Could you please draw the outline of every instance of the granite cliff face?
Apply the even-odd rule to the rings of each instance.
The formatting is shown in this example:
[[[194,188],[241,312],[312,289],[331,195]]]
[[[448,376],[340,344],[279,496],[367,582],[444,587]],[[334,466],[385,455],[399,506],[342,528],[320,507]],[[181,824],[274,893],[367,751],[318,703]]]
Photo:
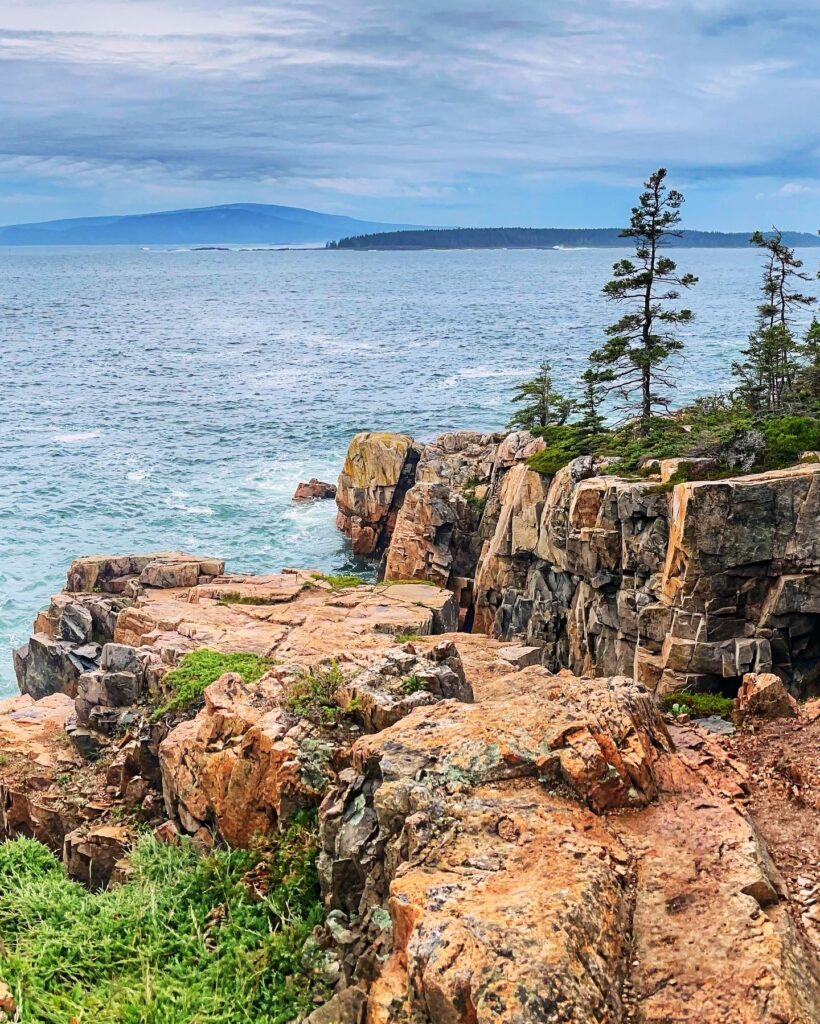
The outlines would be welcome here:
[[[381,559],[381,582],[350,586],[302,569],[261,576],[226,573],[220,560],[177,552],[78,559],[15,659],[21,696],[0,703],[0,838],[29,834],[61,853],[69,874],[95,889],[127,880],[136,822],[164,841],[249,846],[307,809],[318,815],[325,922],[315,934],[332,966],[335,995],[307,1019],[320,1024],[814,1024],[820,1004],[820,764],[820,702],[797,703],[820,687],[820,466],[809,464],[775,474],[666,486],[675,466],[661,463],[656,479],[621,480],[585,458],[546,478],[526,465],[541,443],[523,432],[505,436],[459,432],[423,446],[402,435],[362,434],[353,441],[337,490],[339,521],[358,551]],[[682,686],[737,693],[735,735],[727,738],[661,713],[657,695]],[[168,671],[201,650],[257,657],[254,680],[224,671],[186,708],[166,705]]]
[[[460,432],[421,447],[413,482],[395,516],[395,525],[383,535],[387,545],[384,578],[428,579],[455,592],[463,628],[540,647],[542,664],[590,675],[628,674],[660,693],[683,688],[736,692],[745,672],[776,672],[798,697],[820,693],[820,463],[808,463],[786,470],[744,477],[670,485],[675,459],[659,465],[655,478],[629,480],[607,475],[605,464],[580,457],[550,478],[532,471],[525,461],[541,444],[522,432],[502,438]]]

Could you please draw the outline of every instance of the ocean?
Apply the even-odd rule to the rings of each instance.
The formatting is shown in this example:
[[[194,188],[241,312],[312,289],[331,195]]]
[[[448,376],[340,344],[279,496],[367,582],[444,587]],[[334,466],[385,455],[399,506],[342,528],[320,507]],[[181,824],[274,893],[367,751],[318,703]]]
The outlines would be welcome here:
[[[79,554],[180,548],[225,558],[231,570],[273,571],[289,565],[336,571],[367,568],[354,562],[334,525],[335,504],[294,505],[290,499],[297,482],[312,476],[335,481],[350,437],[363,429],[398,430],[423,440],[451,429],[501,429],[510,417],[509,392],[546,357],[552,361],[557,386],[576,387],[589,350],[601,342],[601,328],[618,315],[600,294],[617,250],[547,250],[400,252],[148,249],[133,247],[0,248],[0,669],[0,694],[15,692],[10,650],[27,638],[35,613],[63,584],[68,563]],[[680,249],[674,253],[681,269],[700,275],[700,284],[686,296],[697,317],[684,333],[687,346],[677,373],[680,401],[727,386],[730,364],[753,324],[761,256],[754,250]],[[802,253],[808,270],[816,269],[817,249]]]

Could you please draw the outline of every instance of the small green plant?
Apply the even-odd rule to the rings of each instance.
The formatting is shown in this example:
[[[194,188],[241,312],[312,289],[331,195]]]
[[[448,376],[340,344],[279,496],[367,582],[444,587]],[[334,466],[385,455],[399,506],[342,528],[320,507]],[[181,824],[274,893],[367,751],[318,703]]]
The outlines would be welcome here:
[[[411,695],[426,688],[424,681],[420,679],[417,675],[411,674],[403,679],[401,683],[401,689],[403,694],[407,695]]]
[[[335,574],[313,573],[313,579],[323,581],[329,584],[332,590],[336,591],[358,587],[364,585],[366,581],[358,576],[350,574]]]
[[[240,605],[257,606],[267,606],[276,604],[280,602],[269,599],[243,595],[236,592],[230,592],[219,595],[218,602],[219,606],[228,606],[236,604]]]
[[[382,581],[379,586],[386,587],[404,585],[421,585],[435,587],[438,585],[429,580],[417,578],[401,578]]]
[[[70,773],[60,773],[55,777],[55,781],[59,786],[64,787],[71,781],[71,777]]]
[[[395,634],[394,639],[398,644],[402,644],[420,639],[420,636],[417,632],[408,630],[409,631],[402,631]]]
[[[206,688],[224,674],[230,672],[238,673],[245,683],[249,684],[259,679],[273,664],[272,660],[258,655],[245,652],[225,653],[202,649],[184,655],[178,667],[167,673],[162,680],[162,688],[168,696],[168,700],[153,712],[152,719],[156,720],[170,711],[187,711],[198,705]]]
[[[469,507],[476,515],[480,516],[483,512],[486,505],[486,497],[487,487],[482,481],[474,477],[468,480],[464,485],[462,489],[462,493]],[[484,488],[484,496],[479,496],[476,490],[480,487]]]
[[[734,700],[719,694],[709,693],[691,693],[683,691],[677,691],[665,695],[662,699],[662,704],[665,710],[676,716],[686,714],[695,717],[706,717],[714,715],[726,718],[730,717],[734,704]]]
[[[124,1024],[231,1024],[238,1020],[252,1024],[282,1024],[304,1016],[329,995],[323,976],[325,956],[312,939],[312,931],[324,918],[316,871],[317,837],[315,815],[300,815],[281,836],[258,842],[253,850],[219,850],[200,858],[188,840],[165,846],[149,835],[140,841],[132,856],[134,876],[116,888],[94,893],[67,878],[63,866],[45,846],[24,837],[0,845],[0,972],[17,1001],[19,1020],[38,1024]]]
[[[0,752],[0,767],[7,765],[9,761],[8,755]]]
[[[327,725],[335,725],[341,716],[360,709],[360,702],[355,698],[343,707],[337,699],[336,693],[346,680],[337,661],[332,659],[326,666],[308,668],[297,677],[289,686],[285,703],[286,708],[293,713],[317,723]]]

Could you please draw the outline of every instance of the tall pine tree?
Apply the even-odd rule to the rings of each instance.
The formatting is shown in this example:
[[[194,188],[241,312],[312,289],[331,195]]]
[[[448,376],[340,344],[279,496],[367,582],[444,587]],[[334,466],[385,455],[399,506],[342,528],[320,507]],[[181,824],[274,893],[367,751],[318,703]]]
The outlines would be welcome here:
[[[748,348],[742,351],[744,359],[733,364],[732,372],[740,381],[739,389],[743,398],[752,409],[768,413],[780,411],[796,398],[795,386],[799,371],[798,342],[794,334],[794,320],[797,311],[812,306],[817,299],[800,291],[798,283],[811,280],[810,275],[802,271],[803,263],[782,240],[782,233],[775,228],[772,235],[766,236],[757,230],[751,237],[751,242],[766,252],[761,285],[762,299],[757,308],[757,324],[749,339]]]
[[[676,263],[662,251],[670,238],[679,237],[680,209],[685,199],[680,192],[666,189],[666,168],[659,168],[649,178],[631,217],[630,226],[621,233],[621,237],[634,239],[635,258],[619,260],[613,267],[613,278],[603,287],[606,298],[627,305],[627,312],[615,323],[605,329],[607,339],[603,346],[590,354],[591,365],[605,394],[617,394],[625,411],[638,415],[643,432],[648,432],[650,420],[657,410],[667,410],[674,383],[668,365],[671,356],[682,349],[683,344],[676,335],[675,328],[692,320],[692,310],[675,308],[669,305],[680,297],[680,288],[689,288],[698,281],[692,274],[678,274]]]

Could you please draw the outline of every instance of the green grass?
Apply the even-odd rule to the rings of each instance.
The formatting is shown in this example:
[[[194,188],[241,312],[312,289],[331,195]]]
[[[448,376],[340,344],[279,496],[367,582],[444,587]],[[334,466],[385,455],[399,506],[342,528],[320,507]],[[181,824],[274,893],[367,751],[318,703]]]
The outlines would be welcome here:
[[[336,698],[336,692],[345,681],[345,677],[341,670],[337,661],[333,660],[327,666],[310,668],[301,673],[289,686],[285,701],[286,708],[293,713],[317,723],[327,725],[335,725],[342,715],[360,709],[356,699],[343,707]]]
[[[429,580],[423,579],[401,578],[403,579],[383,580],[379,585],[383,587],[387,587],[401,585],[420,585],[434,587],[438,585]]]
[[[229,592],[219,596],[218,603],[221,606],[228,606],[236,604],[240,605],[257,606],[263,606],[274,605],[280,602],[274,600],[241,595],[235,592]]]
[[[170,711],[185,711],[194,708],[201,700],[205,688],[228,671],[238,673],[245,683],[252,683],[259,679],[272,664],[271,660],[258,655],[244,652],[224,653],[201,649],[184,655],[179,665],[164,676],[161,685],[167,697],[166,701],[154,711],[152,717],[154,721]]]
[[[425,683],[414,674],[413,674],[404,678],[401,683],[401,691],[406,695],[411,695],[425,689]]]
[[[188,841],[164,846],[151,837],[143,838],[133,856],[135,875],[119,888],[94,894],[67,878],[63,867],[46,847],[25,837],[0,845],[0,974],[10,987],[18,1006],[18,1019],[29,1024],[284,1024],[313,1007],[313,996],[327,997],[320,975],[325,957],[311,940],[311,931],[324,918],[315,868],[316,829],[311,818],[303,817],[267,847],[252,851],[218,851],[200,859]]]
[[[366,581],[358,576],[350,574],[335,574],[313,573],[313,579],[324,581],[329,584],[332,590],[337,591],[358,587],[364,585]]]
[[[667,694],[662,698],[662,703],[665,710],[674,713],[686,713],[693,717],[704,717],[715,715],[726,718],[730,717],[734,704],[734,700],[715,693],[691,693],[680,691]]]
[[[398,644],[402,644],[420,639],[420,635],[414,631],[402,631],[395,634],[394,639]]]

